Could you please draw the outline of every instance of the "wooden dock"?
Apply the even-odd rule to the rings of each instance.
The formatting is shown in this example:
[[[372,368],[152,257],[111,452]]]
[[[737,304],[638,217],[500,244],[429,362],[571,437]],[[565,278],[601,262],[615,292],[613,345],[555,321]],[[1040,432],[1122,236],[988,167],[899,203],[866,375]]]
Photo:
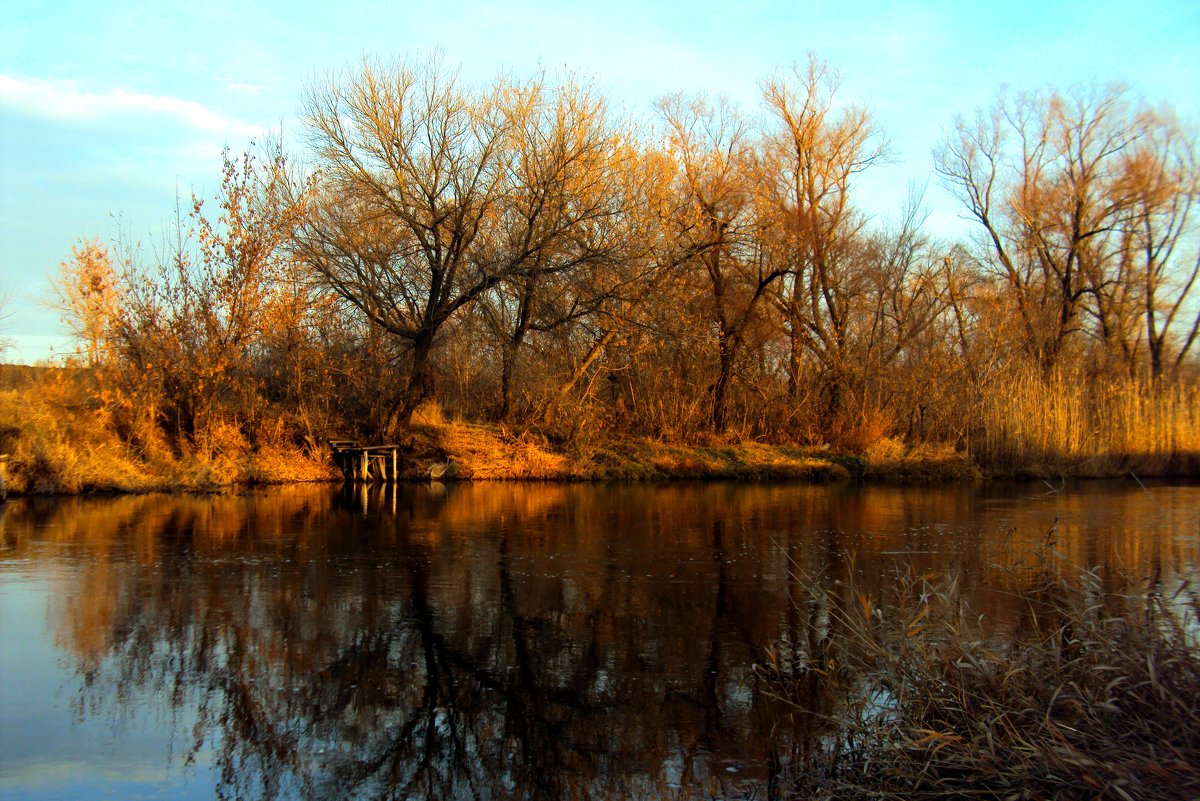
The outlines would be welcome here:
[[[364,445],[355,440],[338,440],[330,439],[329,444],[332,451],[334,462],[338,466],[347,482],[358,483],[395,482],[399,477],[399,445]]]

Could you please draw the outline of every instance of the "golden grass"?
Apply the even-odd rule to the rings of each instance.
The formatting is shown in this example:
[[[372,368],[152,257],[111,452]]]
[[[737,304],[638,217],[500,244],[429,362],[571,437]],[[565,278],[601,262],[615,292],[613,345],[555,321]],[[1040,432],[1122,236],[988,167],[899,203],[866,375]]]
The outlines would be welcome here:
[[[25,389],[0,391],[0,449],[10,455],[8,466],[8,490],[15,494],[79,493],[96,490],[141,491],[153,488],[155,481],[150,470],[112,435],[102,411],[67,407],[51,386],[39,391]]]
[[[993,475],[1151,476],[1196,474],[1200,467],[1200,390],[1193,386],[1155,387],[1132,381],[1083,382],[1063,371],[1047,377],[1026,370],[994,384],[978,404],[966,452],[946,445],[901,442],[873,430],[854,455],[713,436],[686,443],[625,435],[600,429],[573,436],[557,432],[447,419],[436,402],[420,406],[404,447],[402,477],[427,481],[431,466],[451,460],[453,478],[473,480],[658,480],[691,479],[832,481],[850,478],[914,481],[977,479],[980,465]],[[122,430],[106,408],[89,396],[86,371],[51,371],[16,388],[0,390],[0,453],[10,453],[8,490],[15,493],[137,492],[160,489],[205,490],[240,484],[303,482],[340,479],[326,452],[300,448],[282,422],[252,444],[241,427],[216,421],[193,444],[170,444],[158,428],[146,422],[141,431]]]
[[[8,490],[14,494],[68,494],[92,492],[142,492],[158,490],[209,490],[236,485],[334,480],[341,478],[325,451],[309,454],[282,437],[252,445],[238,426],[216,421],[193,444],[168,445],[162,433],[154,429],[122,438],[107,410],[87,397],[85,374],[63,374],[19,388],[0,391],[0,452],[10,453]],[[418,410],[403,458],[402,476],[411,480],[428,480],[430,466],[451,461],[451,478],[469,480],[650,480],[701,479],[833,481],[850,477],[846,469],[826,454],[814,454],[794,448],[715,439],[696,446],[598,433],[586,442],[560,439],[535,430],[446,419],[437,404],[427,403]]]
[[[802,449],[751,442],[744,442],[703,446],[682,446],[646,440],[634,442],[635,458],[648,463],[654,468],[657,478],[711,478],[731,480],[784,480],[791,479],[824,482],[842,480],[851,477],[846,469],[833,461],[826,455],[815,455]]]
[[[21,388],[0,391],[0,452],[8,453],[8,491],[14,494],[73,494],[93,492],[144,492],[156,490],[210,490],[231,485],[330,480],[339,477],[326,458],[311,457],[289,442],[252,447],[232,426],[214,426],[206,453],[183,449],[174,453],[156,431],[142,432],[136,444],[120,437],[107,410],[90,401],[77,383],[79,377],[61,373]]]
[[[456,466],[458,478],[480,480],[507,479],[542,480],[571,478],[571,474],[565,455],[551,451],[545,439],[532,432],[513,434],[501,428],[476,424],[449,423],[435,429],[440,448],[450,457]]]
[[[416,480],[428,479],[430,466],[450,460],[455,478],[469,480],[522,480],[613,481],[694,479],[835,481],[849,478],[848,471],[825,454],[815,454],[792,447],[749,442],[711,442],[701,445],[667,443],[652,439],[614,435],[592,437],[585,443],[557,440],[536,430],[458,421],[447,422],[436,416],[422,418],[416,427],[401,470],[403,477]]]
[[[981,400],[970,450],[974,458],[997,473],[1038,475],[1060,473],[1082,476],[1110,476],[1132,471],[1138,475],[1195,474],[1200,464],[1200,391],[1195,385],[1158,386],[1135,380],[1107,380],[1090,382],[1061,370],[1047,377],[1026,369],[994,385]]]
[[[865,465],[864,477],[894,481],[929,481],[978,479],[981,475],[977,466],[968,454],[947,444],[919,444],[909,447],[894,438],[883,437],[867,447],[864,456]]]

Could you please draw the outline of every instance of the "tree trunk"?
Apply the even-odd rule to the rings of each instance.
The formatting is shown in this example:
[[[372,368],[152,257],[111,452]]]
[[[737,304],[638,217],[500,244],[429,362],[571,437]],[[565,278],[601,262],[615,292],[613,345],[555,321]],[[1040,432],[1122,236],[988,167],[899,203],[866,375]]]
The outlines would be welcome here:
[[[794,320],[789,327],[789,340],[790,348],[787,372],[787,388],[788,398],[794,403],[799,399],[802,346],[801,340],[797,332],[797,324]]]
[[[719,373],[712,390],[713,398],[713,405],[711,418],[714,433],[723,433],[726,427],[727,405],[728,388],[732,378],[734,356],[732,344],[724,340],[720,344]]]
[[[521,346],[531,324],[533,301],[537,286],[537,278],[531,277],[526,279],[520,301],[516,324],[511,334],[507,338],[502,351],[501,400],[500,420],[507,423],[511,415],[512,380]]]
[[[388,426],[389,434],[394,433],[391,429],[407,430],[410,426],[413,414],[417,408],[431,393],[429,370],[429,358],[432,351],[434,333],[422,331],[413,341],[412,364],[408,382],[402,395],[400,407],[393,424]]]
[[[559,404],[574,388],[604,351],[618,333],[618,328],[614,326],[607,330],[592,346],[583,360],[575,369],[572,374],[559,388],[554,398],[547,407],[543,417],[543,422],[547,424],[552,422]]]
[[[511,398],[512,394],[512,380],[516,365],[520,341],[510,342],[505,344],[502,355],[501,390],[501,404],[499,416],[500,421],[506,423],[510,421],[512,410]]]

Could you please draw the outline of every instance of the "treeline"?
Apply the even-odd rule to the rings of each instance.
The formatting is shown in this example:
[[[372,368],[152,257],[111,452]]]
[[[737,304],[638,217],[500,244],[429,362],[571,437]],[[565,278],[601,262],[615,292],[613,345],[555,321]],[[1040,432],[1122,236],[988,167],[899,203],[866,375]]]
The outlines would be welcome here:
[[[312,86],[304,99],[307,149],[290,157],[279,143],[225,161],[221,191],[181,214],[172,239],[148,253],[126,241],[82,243],[63,266],[56,293],[107,421],[130,443],[165,437],[177,447],[210,448],[218,431],[235,431],[251,443],[282,438],[313,443],[332,432],[389,440],[410,428],[421,404],[435,402],[445,416],[536,429],[558,441],[580,441],[604,432],[686,441],[737,437],[863,452],[877,443],[953,443],[996,461],[1027,458],[1038,430],[1084,426],[1043,447],[1063,458],[1099,453],[1122,428],[1126,451],[1195,452],[1197,306],[1192,292],[1200,262],[1195,205],[1200,185],[1196,135],[1165,107],[1146,104],[1118,86],[1003,94],[990,108],[959,120],[936,152],[936,178],[955,193],[976,234],[968,241],[943,241],[928,231],[917,195],[888,222],[869,218],[856,202],[854,180],[889,157],[887,141],[868,109],[837,102],[838,75],[816,58],[763,82],[760,107],[747,111],[722,98],[675,95],[661,99],[650,119],[622,118],[592,85],[540,76],[471,87],[441,60],[395,64],[365,62],[357,71]],[[1101,432],[1094,419],[1124,401],[1141,422],[1115,419]]]

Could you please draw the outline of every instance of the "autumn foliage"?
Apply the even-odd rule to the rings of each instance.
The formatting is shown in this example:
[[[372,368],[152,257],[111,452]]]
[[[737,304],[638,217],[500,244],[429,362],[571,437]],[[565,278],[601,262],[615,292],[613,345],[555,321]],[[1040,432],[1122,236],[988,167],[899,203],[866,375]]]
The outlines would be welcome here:
[[[621,117],[592,85],[540,75],[474,87],[438,58],[412,63],[365,62],[355,72],[312,85],[305,98],[308,149],[302,170],[278,146],[225,158],[218,196],[194,199],[169,241],[147,253],[128,241],[81,243],[61,269],[57,301],[77,340],[92,402],[119,437],[142,448],[207,453],[283,442],[314,453],[330,434],[403,442],[421,405],[435,402],[444,419],[516,427],[565,454],[594,453],[605,438],[624,436],[693,443],[756,441],[868,455],[945,445],[1005,472],[1071,470],[1099,459],[1105,471],[1194,472],[1198,442],[1186,433],[1195,414],[1197,230],[1194,208],[1200,177],[1194,132],[1170,113],[1111,86],[1001,96],[991,108],[959,120],[937,153],[936,171],[975,225],[972,241],[942,242],[926,230],[919,194],[889,220],[870,219],[855,202],[854,180],[890,155],[870,110],[839,102],[837,73],[816,58],[764,81],[761,108],[747,111],[722,98],[667,96],[647,121]]]

